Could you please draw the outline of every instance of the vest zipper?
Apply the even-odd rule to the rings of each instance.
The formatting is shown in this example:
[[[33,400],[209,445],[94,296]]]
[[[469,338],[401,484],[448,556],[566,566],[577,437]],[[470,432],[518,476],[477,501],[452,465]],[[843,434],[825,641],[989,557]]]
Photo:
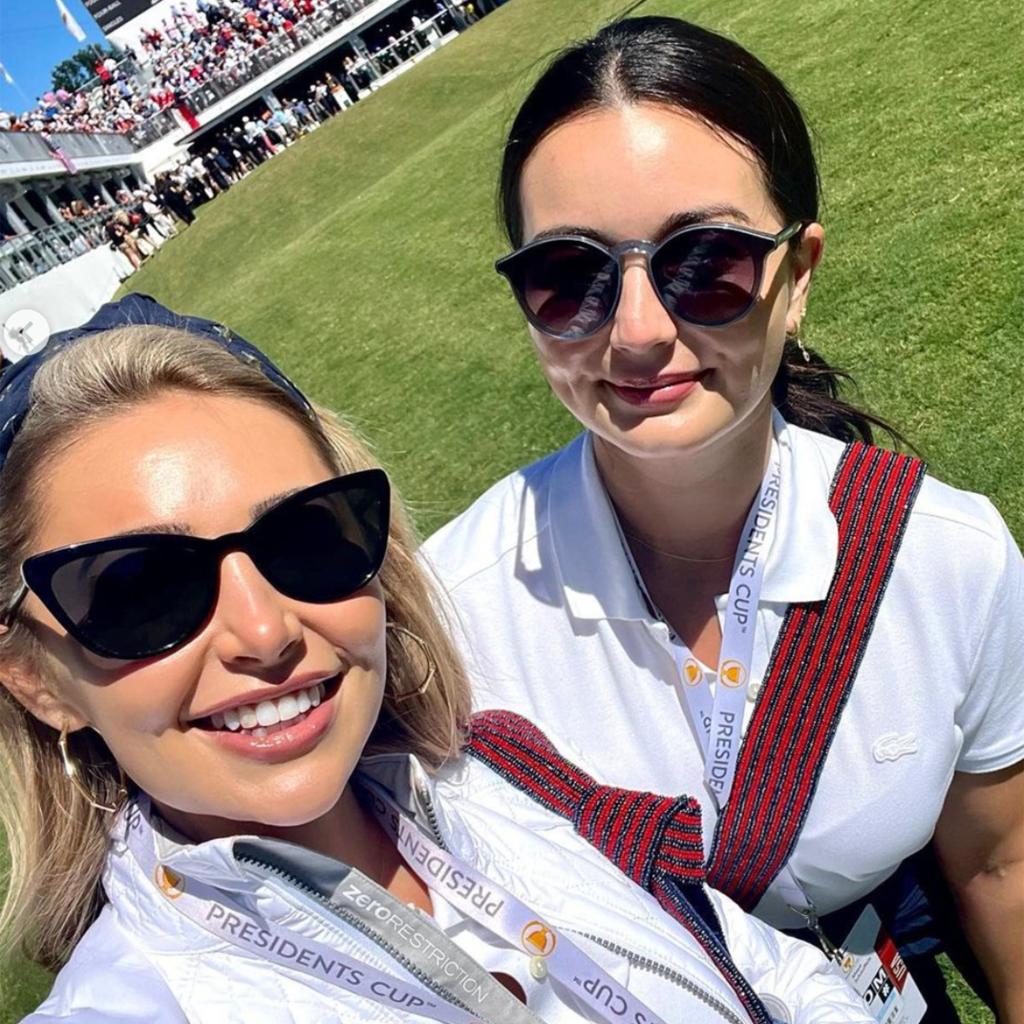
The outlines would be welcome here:
[[[669,898],[684,919],[691,933],[702,944],[705,952],[712,964],[731,986],[744,1004],[751,1021],[769,1024],[771,1017],[760,1003],[760,999],[733,962],[727,946],[707,925],[686,899],[677,892],[669,891]],[[746,1004],[745,995],[755,1001],[753,1009]],[[739,988],[729,975],[730,971],[734,973],[739,983]],[[721,955],[717,958],[713,955],[716,951]]]
[[[749,1024],[749,1022],[739,1015],[714,995],[702,987],[694,980],[659,962],[628,949],[618,944],[595,935],[573,929],[567,928],[563,930],[587,939],[629,962],[635,968],[658,976],[673,983],[706,1005],[731,1024]]]
[[[451,852],[442,837],[432,800],[426,786],[417,779],[414,784],[417,794],[421,800],[434,841],[444,852]]]
[[[294,876],[275,866],[252,857],[240,857],[239,863],[264,871],[295,888],[303,895],[371,940],[378,947],[388,954],[410,973],[427,989],[439,997],[443,1001],[471,1014],[475,1012],[472,1008],[452,995],[429,975],[425,973],[395,947],[378,937],[358,918],[347,913],[341,908],[330,902],[318,892]]]
[[[626,960],[637,969],[655,974],[671,982],[702,1002],[731,1024],[750,1024],[747,1020],[737,1014],[713,994],[700,986],[696,981],[665,965],[627,949],[611,941],[592,934],[569,928],[562,929],[587,939]],[[417,785],[417,792],[422,804],[435,840],[443,849],[448,850],[441,836],[431,798],[425,786]]]

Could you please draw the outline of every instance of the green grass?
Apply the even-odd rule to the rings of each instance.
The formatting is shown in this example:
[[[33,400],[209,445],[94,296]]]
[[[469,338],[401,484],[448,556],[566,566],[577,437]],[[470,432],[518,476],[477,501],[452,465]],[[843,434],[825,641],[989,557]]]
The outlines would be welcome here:
[[[201,210],[199,221],[135,276],[130,285],[182,309],[219,317],[265,346],[314,396],[350,414],[374,441],[429,533],[500,475],[553,449],[573,434],[576,426],[546,392],[516,308],[490,264],[504,249],[494,214],[495,177],[502,133],[541,60],[568,40],[583,35],[625,7],[622,0],[513,0],[448,48],[253,174],[246,182]],[[944,480],[991,495],[1020,537],[1024,532],[1024,481],[1016,451],[1024,407],[1011,383],[1024,379],[1019,330],[1024,314],[1024,212],[1018,182],[1024,147],[1012,128],[1024,115],[1014,48],[1003,44],[1024,30],[1021,7],[987,0],[966,7],[951,0],[895,6],[882,0],[797,0],[785,5],[763,0],[647,0],[638,12],[682,14],[736,36],[782,73],[805,106],[820,145],[828,242],[806,323],[808,340],[832,360],[854,371],[866,403],[902,427]]]
[[[543,58],[623,10],[627,0],[513,0],[449,47],[265,166],[200,212],[198,221],[138,273],[130,285],[180,310],[220,318],[267,349],[312,396],[346,413],[365,431],[395,475],[425,534],[445,521],[500,475],[555,448],[575,433],[575,425],[549,394],[536,367],[516,307],[489,265],[504,250],[492,209],[501,134]],[[1018,128],[1024,117],[1017,42],[1024,31],[1024,8],[998,0],[913,2],[821,0],[648,0],[635,11],[681,15],[735,36],[781,73],[805,106],[820,145],[828,245],[806,322],[808,340],[831,360],[855,371],[865,403],[902,428],[942,479],[992,496],[1019,538],[1024,535],[1024,478],[1017,449],[1024,426],[1020,326],[1024,318],[1024,213],[1019,186],[1024,149]],[[16,1019],[45,988],[40,976],[17,970],[6,978],[0,1022]],[[966,1021],[991,1020],[965,993],[958,995]]]

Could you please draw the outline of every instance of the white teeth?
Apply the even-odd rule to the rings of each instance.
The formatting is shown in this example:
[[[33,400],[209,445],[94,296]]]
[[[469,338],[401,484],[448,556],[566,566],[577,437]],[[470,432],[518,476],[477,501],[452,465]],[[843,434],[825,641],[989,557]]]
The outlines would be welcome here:
[[[300,714],[300,709],[298,700],[296,696],[290,694],[282,697],[276,702],[276,708],[278,716],[280,722],[285,722],[295,718]]]
[[[256,716],[259,725],[265,727],[271,726],[277,724],[280,720],[275,702],[263,701],[256,706]]]
[[[249,731],[258,736],[266,734],[267,728],[282,723],[288,722],[319,706],[326,697],[326,684],[318,683],[303,690],[285,695],[275,700],[264,700],[255,705],[242,705],[209,715],[213,729],[244,730]]]

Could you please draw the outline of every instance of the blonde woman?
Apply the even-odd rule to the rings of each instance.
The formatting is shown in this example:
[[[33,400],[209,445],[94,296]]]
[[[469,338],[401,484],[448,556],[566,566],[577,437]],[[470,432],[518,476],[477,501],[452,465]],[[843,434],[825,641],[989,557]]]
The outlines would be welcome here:
[[[388,479],[349,431],[313,406],[261,353],[217,324],[173,315],[146,297],[130,296],[12,370],[0,385],[0,537],[2,821],[13,863],[0,923],[7,945],[62,973],[32,1021],[314,1022],[318,1021],[573,1022],[866,1021],[870,1019],[816,950],[774,933],[701,885],[699,813],[691,801],[602,791],[560,758],[527,723],[499,714],[473,726],[477,753],[517,743],[559,788],[558,805],[509,782],[481,757],[466,756],[467,683],[412,555],[413,539],[400,508],[390,509]],[[610,798],[636,828],[616,867],[594,848],[607,838],[593,819]],[[690,877],[672,890],[672,916],[621,870],[655,872],[672,857]],[[570,789],[579,796],[580,814],[565,803]]]

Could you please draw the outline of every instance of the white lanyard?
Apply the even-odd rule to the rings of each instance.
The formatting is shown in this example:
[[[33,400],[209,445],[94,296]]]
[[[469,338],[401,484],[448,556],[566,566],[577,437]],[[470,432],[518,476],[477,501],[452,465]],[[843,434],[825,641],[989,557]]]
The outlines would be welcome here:
[[[747,687],[750,677],[756,629],[756,619],[766,562],[777,526],[781,477],[781,464],[778,445],[773,442],[772,458],[758,493],[745,521],[730,580],[713,704],[708,717],[707,706],[711,702],[709,685],[690,650],[677,637],[675,644],[684,692],[697,721],[704,723],[705,780],[721,808],[727,803],[732,787],[740,748]],[[696,679],[691,678],[696,667]]]
[[[228,893],[192,877],[185,879],[156,859],[152,839],[143,827],[141,809],[133,805],[124,815],[124,840],[140,868],[176,910],[213,935],[259,958],[296,971],[389,1008],[393,1012],[404,1012],[449,1024],[481,1024],[484,1015],[441,1001],[436,994],[420,983],[403,981],[335,948],[288,928],[283,928],[250,911]],[[462,971],[444,971],[451,961],[438,959],[439,971],[454,997],[471,1006],[487,996],[485,989]],[[436,944],[438,928],[419,915],[410,915],[406,940],[441,954]],[[523,1006],[524,1019],[537,1020]],[[489,982],[494,981],[481,969]]]
[[[366,790],[372,798],[371,805],[382,825],[395,842],[406,863],[431,890],[438,893],[462,913],[514,947],[531,956],[530,973],[538,981],[550,974],[603,1020],[615,1024],[625,1021],[642,1021],[646,1024],[664,1024],[663,1020],[598,965],[585,953],[511,893],[491,881],[475,869],[439,846],[413,825],[388,795],[373,783],[367,783]]]
[[[683,693],[700,740],[705,762],[705,780],[721,809],[727,803],[732,787],[740,748],[747,687],[750,677],[755,636],[756,618],[767,557],[776,531],[781,480],[781,462],[778,443],[773,440],[771,460],[757,496],[745,520],[730,580],[714,698],[699,662],[682,640],[674,636],[672,644]],[[642,579],[634,564],[638,584],[644,589]],[[623,543],[628,557],[630,549],[623,538]]]

